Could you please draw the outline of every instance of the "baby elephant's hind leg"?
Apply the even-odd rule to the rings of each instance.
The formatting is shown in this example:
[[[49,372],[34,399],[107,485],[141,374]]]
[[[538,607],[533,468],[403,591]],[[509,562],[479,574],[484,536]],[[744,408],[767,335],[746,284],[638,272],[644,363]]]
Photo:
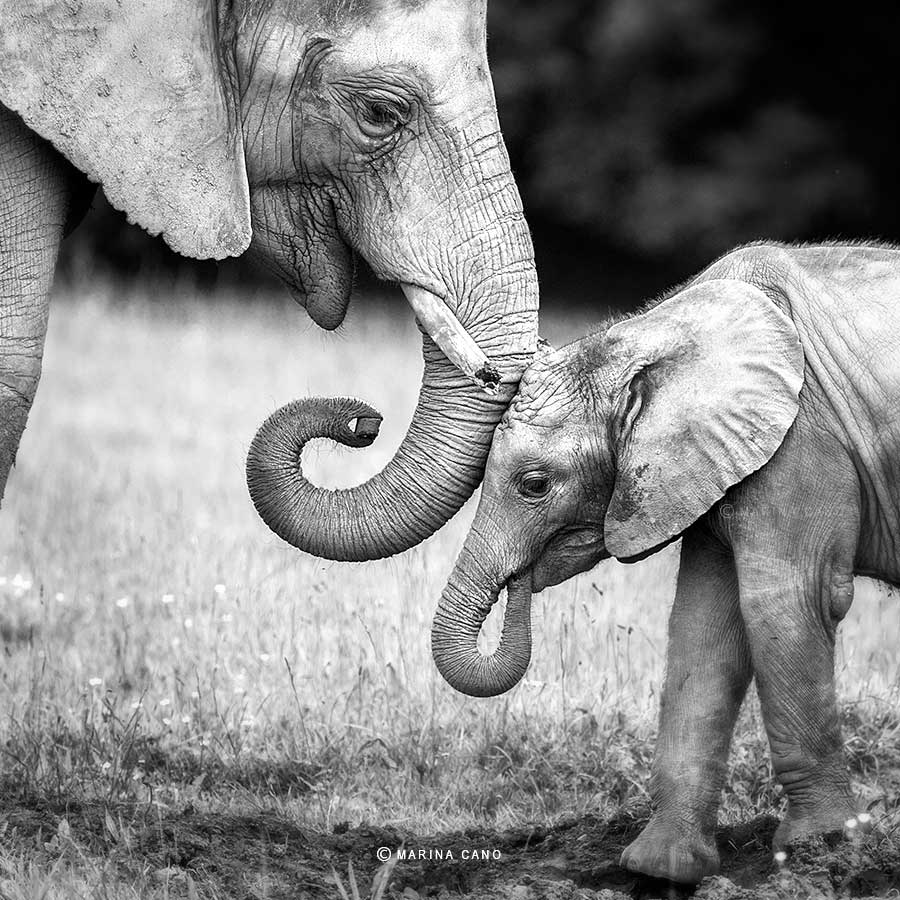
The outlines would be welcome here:
[[[752,650],[757,687],[771,751],[774,772],[789,801],[786,816],[775,835],[774,848],[778,851],[795,840],[814,834],[838,831],[856,811],[843,747],[834,682],[835,628],[852,599],[852,573],[850,559],[842,564],[830,553],[823,562],[808,564],[739,552],[738,559],[742,611]]]
[[[667,670],[661,704],[659,737],[650,785],[654,811],[645,831],[623,852],[622,864],[631,871],[692,885],[719,868],[715,837],[717,811],[727,771],[727,756],[734,724],[751,676],[750,655],[739,607],[736,573],[731,553],[698,525],[684,537],[676,596],[669,624]]]

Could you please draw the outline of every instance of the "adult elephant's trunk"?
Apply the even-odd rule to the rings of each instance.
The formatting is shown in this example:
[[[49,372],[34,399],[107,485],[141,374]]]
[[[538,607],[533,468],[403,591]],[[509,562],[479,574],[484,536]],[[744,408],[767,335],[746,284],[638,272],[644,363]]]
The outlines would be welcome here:
[[[471,536],[460,556],[453,573],[441,597],[432,628],[432,651],[435,662],[442,675],[456,690],[472,696],[487,697],[499,695],[509,690],[519,682],[527,670],[531,656],[531,572],[510,578],[507,583],[507,603],[500,643],[492,655],[487,656],[478,651],[477,642],[482,625],[498,597],[502,585],[489,575],[470,546]]]
[[[452,353],[446,334],[428,321],[422,322],[425,366],[419,401],[404,441],[385,469],[360,487],[333,491],[311,485],[301,473],[300,456],[304,442],[325,435],[340,440],[349,435],[348,419],[372,419],[371,414],[337,406],[294,404],[270,418],[254,439],[247,461],[248,484],[254,504],[268,526],[290,544],[320,557],[350,562],[388,557],[418,544],[433,533],[458,511],[480,482],[493,434],[536,347],[538,293],[530,237],[510,178],[502,217],[472,239],[473,258],[452,266],[455,296],[441,298],[448,310],[491,363],[483,371],[465,373],[449,361],[424,328],[432,328],[434,338]],[[483,384],[497,381],[494,392],[487,392]]]

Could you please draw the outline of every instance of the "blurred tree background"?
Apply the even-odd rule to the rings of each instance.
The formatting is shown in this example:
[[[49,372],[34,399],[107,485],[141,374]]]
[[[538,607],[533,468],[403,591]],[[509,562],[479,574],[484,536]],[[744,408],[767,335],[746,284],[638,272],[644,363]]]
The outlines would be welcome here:
[[[875,3],[849,8],[759,0],[755,4],[726,0],[489,0],[489,49],[503,128],[534,235],[546,305],[603,299],[620,306],[634,303],[685,277],[736,244],[759,238],[814,240],[827,237],[900,239],[900,130],[895,40],[900,31],[900,6]],[[241,260],[219,265],[180,260],[98,198],[92,215],[67,243],[62,277],[86,266],[108,267],[124,275],[191,277],[203,285],[260,278]]]

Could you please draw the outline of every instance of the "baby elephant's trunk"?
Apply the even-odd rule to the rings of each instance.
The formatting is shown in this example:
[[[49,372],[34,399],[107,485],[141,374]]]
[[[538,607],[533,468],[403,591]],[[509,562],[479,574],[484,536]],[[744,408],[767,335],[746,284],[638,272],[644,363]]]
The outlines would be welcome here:
[[[435,662],[442,675],[456,690],[472,696],[487,697],[499,695],[509,690],[519,682],[527,670],[531,656],[531,573],[513,577],[507,582],[507,604],[500,643],[493,655],[485,656],[478,650],[477,643],[481,628],[500,592],[503,583],[487,580],[483,568],[467,542],[439,602],[432,629],[432,651]]]

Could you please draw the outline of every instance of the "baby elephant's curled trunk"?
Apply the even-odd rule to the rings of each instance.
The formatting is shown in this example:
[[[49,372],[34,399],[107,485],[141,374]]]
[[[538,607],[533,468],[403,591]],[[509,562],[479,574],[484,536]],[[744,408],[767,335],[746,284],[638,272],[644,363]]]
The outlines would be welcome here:
[[[442,675],[456,690],[472,696],[491,697],[507,692],[520,681],[527,670],[531,656],[531,595],[532,581],[530,571],[510,579],[507,584],[507,603],[500,643],[493,654],[486,656],[478,650],[477,641],[481,628],[500,592],[500,585],[488,590],[467,576],[465,562],[467,554],[465,549],[453,575],[441,598],[432,628],[432,651],[435,662]]]

